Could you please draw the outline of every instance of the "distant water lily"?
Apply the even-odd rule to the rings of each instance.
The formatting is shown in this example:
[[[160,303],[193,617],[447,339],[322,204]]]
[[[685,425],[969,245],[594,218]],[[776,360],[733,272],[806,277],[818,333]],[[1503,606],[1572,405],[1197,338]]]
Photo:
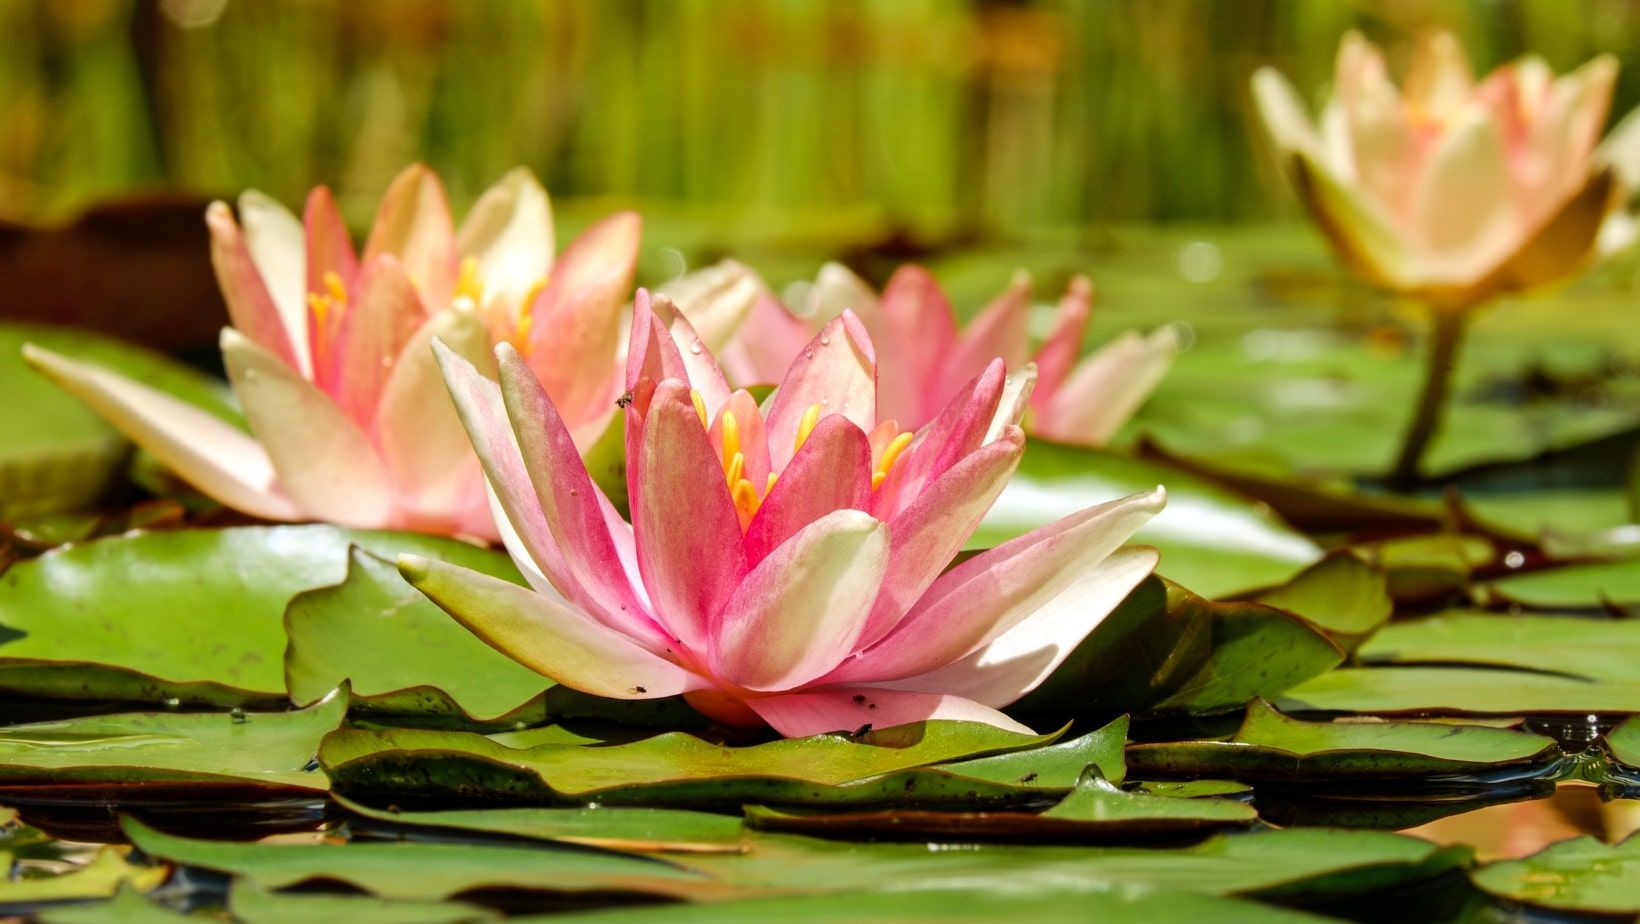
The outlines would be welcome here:
[[[618,357],[623,310],[633,279],[641,223],[634,213],[617,214],[588,229],[554,261],[553,224],[547,195],[528,170],[515,169],[482,196],[456,231],[437,175],[417,164],[395,178],[383,200],[361,254],[356,254],[331,193],[321,186],[310,194],[301,220],[271,198],[251,190],[240,197],[237,222],[226,204],[216,201],[207,211],[214,266],[234,324],[220,336],[225,365],[249,423],[250,435],[175,398],[109,371],[30,346],[28,359],[205,494],[244,513],[275,520],[320,519],[351,525],[495,537],[480,470],[449,400],[429,345],[438,340],[475,363],[490,365],[492,342],[510,342],[541,378],[578,442],[590,443],[608,420],[620,388]]]
[[[789,306],[767,294],[756,304],[724,353],[724,367],[738,384],[773,382],[813,335],[845,309],[854,310],[882,355],[879,413],[912,429],[931,421],[957,389],[999,356],[1015,374],[1013,386],[1029,393],[1029,414],[1024,424],[1032,434],[1062,442],[1098,446],[1108,442],[1162,380],[1177,351],[1177,337],[1169,326],[1146,336],[1130,330],[1085,358],[1079,356],[1093,298],[1093,286],[1086,277],[1075,277],[1061,299],[1054,327],[1032,358],[1028,325],[1031,306],[1029,278],[1021,274],[960,333],[950,300],[930,272],[916,265],[902,266],[881,294],[840,264],[828,264]]]
[[[638,293],[624,392],[630,524],[591,480],[564,416],[517,349],[499,345],[499,385],[453,348],[438,348],[449,386],[487,474],[502,535],[533,590],[437,561],[406,556],[399,566],[408,579],[469,629],[512,658],[574,689],[624,700],[682,695],[699,710],[727,724],[769,725],[788,737],[945,717],[1022,728],[998,710],[1037,686],[1156,564],[1154,549],[1118,547],[1165,504],[1161,489],[1089,508],[946,569],[1012,475],[1023,450],[1022,394],[1006,388],[1003,363],[994,359],[960,387],[929,424],[913,432],[878,420],[875,349],[859,318],[845,310],[799,350],[779,388],[761,407],[745,390],[731,390],[711,352],[670,301]]]
[[[1629,118],[1601,143],[1617,71],[1617,60],[1605,54],[1558,78],[1541,58],[1525,56],[1476,81],[1460,43],[1448,33],[1431,34],[1421,42],[1400,88],[1390,80],[1380,49],[1354,32],[1339,47],[1334,83],[1316,126],[1290,83],[1272,67],[1260,68],[1251,82],[1259,114],[1300,198],[1344,264],[1370,284],[1419,298],[1435,308],[1429,381],[1395,474],[1402,481],[1416,480],[1422,450],[1435,430],[1468,309],[1502,293],[1538,287],[1566,278],[1599,255],[1628,245],[1635,238],[1635,222],[1623,205],[1640,177],[1640,120]]]

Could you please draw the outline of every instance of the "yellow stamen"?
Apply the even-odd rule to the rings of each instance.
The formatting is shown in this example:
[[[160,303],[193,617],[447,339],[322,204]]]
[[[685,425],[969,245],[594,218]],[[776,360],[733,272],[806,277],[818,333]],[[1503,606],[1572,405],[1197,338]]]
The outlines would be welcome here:
[[[345,286],[340,276],[335,271],[326,271],[322,277],[323,282],[327,289],[330,297],[339,305],[345,306],[348,300],[348,294]]]
[[[801,419],[795,436],[793,450],[794,454],[801,449],[819,421],[821,410],[821,404],[815,403],[808,408]]]
[[[709,423],[704,396],[697,390],[691,389],[690,396],[703,427],[709,428]]]
[[[745,480],[742,476],[744,471],[745,457],[742,452],[735,452],[730,459],[726,469],[726,480],[731,486]]]
[[[760,507],[761,500],[751,482],[743,478],[735,482],[731,489],[731,497],[739,517],[742,530],[746,529]]]
[[[773,472],[770,472],[767,477],[766,485],[764,493],[765,498],[771,492],[777,481],[777,474]]]
[[[872,476],[872,490],[879,488],[896,462],[915,435],[910,430],[898,434],[885,448]]]
[[[476,305],[481,301],[484,291],[484,284],[479,275],[479,270],[477,258],[473,256],[468,256],[462,259],[454,294],[458,298],[466,297]]]
[[[321,278],[326,291],[307,294],[307,303],[314,316],[317,328],[328,335],[331,325],[339,321],[348,304],[348,294],[345,286],[339,275],[333,271],[326,271]]]
[[[726,465],[731,457],[741,453],[741,443],[737,419],[731,410],[726,409],[722,412],[720,421],[723,452],[723,458]]]

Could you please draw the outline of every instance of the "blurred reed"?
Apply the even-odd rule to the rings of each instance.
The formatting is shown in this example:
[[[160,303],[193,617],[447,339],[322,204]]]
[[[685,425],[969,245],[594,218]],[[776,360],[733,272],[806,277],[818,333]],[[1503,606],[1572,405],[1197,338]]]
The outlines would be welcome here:
[[[39,220],[63,217],[101,197],[155,186],[216,195],[253,185],[295,204],[312,183],[330,182],[353,217],[363,218],[389,176],[408,159],[424,159],[444,174],[459,204],[517,162],[538,170],[559,202],[620,203],[687,214],[701,222],[799,233],[857,226],[925,241],[976,242],[1124,221],[1231,221],[1265,216],[1282,205],[1251,136],[1245,79],[1260,62],[1275,62],[1307,87],[1326,81],[1338,35],[1360,27],[1401,56],[1422,28],[1456,28],[1481,67],[1530,49],[1566,68],[1599,51],[1615,51],[1627,66],[1617,97],[1620,111],[1640,100],[1640,6],[1624,0],[1388,0],[1350,3],[1319,0],[652,0],[0,0],[0,217]]]

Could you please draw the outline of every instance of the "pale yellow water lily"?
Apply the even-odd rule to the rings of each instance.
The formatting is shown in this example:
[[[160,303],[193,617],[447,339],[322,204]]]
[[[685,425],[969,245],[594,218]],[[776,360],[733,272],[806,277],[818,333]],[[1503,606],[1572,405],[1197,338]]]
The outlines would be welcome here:
[[[1365,281],[1453,308],[1473,305],[1501,293],[1549,284],[1577,271],[1598,253],[1628,245],[1634,224],[1622,208],[1639,134],[1631,122],[1600,144],[1618,67],[1615,59],[1605,54],[1558,78],[1543,60],[1529,54],[1476,81],[1459,41],[1443,32],[1422,40],[1399,88],[1391,79],[1379,48],[1352,32],[1339,45],[1334,85],[1314,123],[1291,84],[1276,69],[1260,68],[1251,82],[1259,114],[1301,199],[1342,260]]]
[[[620,389],[623,316],[632,285],[641,224],[634,213],[619,213],[592,226],[555,258],[551,209],[545,191],[527,170],[514,170],[479,198],[459,229],[454,227],[442,186],[431,169],[413,164],[393,181],[357,256],[331,193],[322,186],[311,192],[300,220],[276,200],[251,190],[239,198],[237,219],[224,202],[207,209],[214,266],[234,324],[220,338],[225,364],[250,428],[249,434],[154,389],[104,369],[31,346],[28,359],[205,494],[244,513],[275,520],[323,520],[361,527],[401,528],[496,538],[481,471],[446,391],[430,345],[436,338],[477,364],[493,365],[492,344],[510,342],[539,378],[583,449],[611,419]]]

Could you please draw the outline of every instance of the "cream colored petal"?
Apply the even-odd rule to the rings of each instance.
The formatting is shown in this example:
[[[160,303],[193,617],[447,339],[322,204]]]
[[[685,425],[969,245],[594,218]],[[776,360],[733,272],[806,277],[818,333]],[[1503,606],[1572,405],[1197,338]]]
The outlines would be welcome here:
[[[305,237],[301,221],[280,202],[256,190],[247,190],[238,199],[238,213],[246,246],[282,321],[300,369],[305,376],[312,376],[312,367],[307,326]]]
[[[464,219],[457,236],[457,251],[462,260],[472,259],[483,289],[482,308],[495,308],[515,313],[529,290],[548,275],[553,263],[555,248],[553,218],[548,193],[529,169],[517,166],[482,194]]]

